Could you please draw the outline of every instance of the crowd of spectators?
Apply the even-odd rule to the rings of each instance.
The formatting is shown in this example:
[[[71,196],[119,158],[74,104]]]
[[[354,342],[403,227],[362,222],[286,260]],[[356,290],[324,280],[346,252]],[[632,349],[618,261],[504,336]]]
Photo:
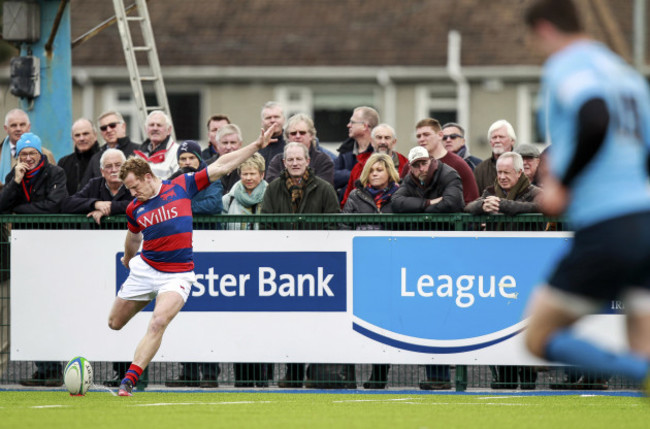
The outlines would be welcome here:
[[[237,169],[195,196],[192,201],[193,213],[205,214],[338,213],[429,213],[516,214],[538,212],[540,151],[532,144],[517,144],[514,128],[506,119],[494,122],[486,133],[493,152],[488,159],[482,160],[470,154],[465,142],[465,129],[457,123],[441,124],[434,118],[422,118],[413,128],[418,143],[405,156],[395,150],[397,136],[393,126],[380,122],[379,113],[371,107],[361,106],[354,109],[347,125],[349,138],[341,144],[336,155],[321,148],[313,119],[304,113],[285,118],[283,106],[276,102],[268,102],[261,108],[261,125],[264,130],[276,125],[275,141],[240,165]],[[31,134],[29,116],[21,109],[12,109],[5,118],[6,137],[0,146],[0,213],[78,213],[91,217],[99,224],[104,216],[123,214],[132,197],[119,180],[119,169],[129,156],[144,158],[160,178],[167,179],[203,168],[223,155],[241,147],[243,140],[240,128],[225,114],[212,115],[207,123],[209,142],[205,150],[195,141],[174,142],[170,118],[161,111],[150,112],[145,123],[146,140],[139,145],[129,140],[124,119],[118,111],[102,113],[95,122],[85,118],[78,118],[71,127],[72,152],[56,162],[37,134]],[[324,366],[290,363],[278,385],[282,387],[302,387],[305,380],[308,387],[325,387],[318,375],[335,371],[342,383],[331,387],[356,388],[354,365]],[[166,381],[168,386],[216,387],[220,369],[218,363],[182,363],[178,378]],[[235,363],[236,387],[267,387],[273,378],[274,365],[261,363]],[[40,361],[32,377],[20,381],[26,385],[60,385],[63,381],[61,363]],[[449,365],[428,365],[426,369],[427,379],[419,384],[422,389],[451,389]],[[376,364],[364,388],[385,388],[388,381],[389,365]],[[223,226],[229,229],[258,229],[258,224],[229,222]],[[126,364],[115,362],[115,379],[105,381],[109,385],[123,378]],[[516,387],[516,379],[498,380],[505,371],[497,369],[494,382],[508,382],[507,387]],[[357,229],[377,229],[381,227],[368,222]],[[522,387],[530,388],[534,380],[528,374]]]

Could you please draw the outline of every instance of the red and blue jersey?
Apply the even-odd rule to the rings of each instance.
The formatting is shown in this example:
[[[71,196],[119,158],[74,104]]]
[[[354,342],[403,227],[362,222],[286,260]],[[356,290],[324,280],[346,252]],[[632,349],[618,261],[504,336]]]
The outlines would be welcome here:
[[[136,199],[129,204],[126,211],[129,231],[135,234],[142,232],[144,240],[141,255],[142,259],[156,270],[164,272],[185,272],[194,270],[192,246],[192,221],[191,198],[197,193],[210,185],[207,168],[198,172],[181,175],[170,181],[163,181],[159,193],[149,200],[142,202]]]

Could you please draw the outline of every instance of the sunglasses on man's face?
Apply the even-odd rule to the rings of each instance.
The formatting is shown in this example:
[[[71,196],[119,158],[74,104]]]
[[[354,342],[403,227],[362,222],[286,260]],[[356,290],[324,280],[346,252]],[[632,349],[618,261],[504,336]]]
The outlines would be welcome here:
[[[302,130],[298,130],[300,131],[290,131],[289,134],[291,136],[295,136],[299,134],[302,136],[306,135],[309,132]]]
[[[451,134],[449,135],[445,135],[443,136],[443,140],[454,140],[458,138],[462,138],[464,136],[457,134]]]
[[[113,129],[117,127],[120,123],[121,122],[112,122],[105,125],[103,125],[99,127],[102,132],[106,131],[109,128]]]

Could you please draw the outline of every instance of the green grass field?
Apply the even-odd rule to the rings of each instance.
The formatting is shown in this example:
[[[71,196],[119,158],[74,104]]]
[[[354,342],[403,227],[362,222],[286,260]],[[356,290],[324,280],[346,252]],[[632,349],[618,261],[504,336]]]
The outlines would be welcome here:
[[[231,392],[141,392],[130,398],[117,397],[106,391],[91,391],[84,397],[72,397],[61,391],[0,391],[0,428],[154,428],[158,429],[211,428],[430,428],[549,428],[650,428],[650,402],[647,398],[623,396],[539,395],[528,396],[524,394],[502,395],[489,392],[482,394],[421,394],[412,392],[379,394],[251,392],[247,393]]]

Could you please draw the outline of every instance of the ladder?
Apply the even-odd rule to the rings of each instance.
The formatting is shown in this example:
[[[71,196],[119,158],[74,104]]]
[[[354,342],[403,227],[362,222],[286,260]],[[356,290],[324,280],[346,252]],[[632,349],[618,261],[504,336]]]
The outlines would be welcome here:
[[[137,108],[137,119],[144,136],[146,136],[146,117],[152,110],[161,110],[171,119],[171,115],[152,28],[147,6],[145,0],[133,0],[137,11],[136,15],[127,15],[127,9],[124,4],[124,0],[113,0],[115,14],[127,65],[133,94]],[[144,91],[143,84],[153,85],[155,96],[157,101],[155,105],[147,105]],[[142,45],[134,46],[130,22],[136,22],[140,25],[134,25],[134,30],[139,27]],[[138,52],[141,59],[145,56],[141,54],[146,52],[146,61],[141,66],[138,62]],[[174,131],[172,127],[172,137],[175,141]]]

